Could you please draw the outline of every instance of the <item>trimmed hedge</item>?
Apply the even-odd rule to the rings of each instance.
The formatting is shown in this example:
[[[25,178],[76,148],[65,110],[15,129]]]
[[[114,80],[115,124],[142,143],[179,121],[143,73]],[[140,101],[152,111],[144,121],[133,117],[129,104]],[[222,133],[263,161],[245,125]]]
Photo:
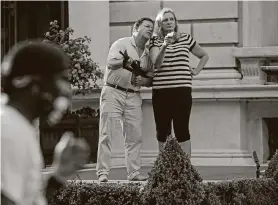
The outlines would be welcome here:
[[[186,204],[191,205],[200,204],[205,196],[205,192],[202,183],[202,179],[196,169],[192,165],[188,156],[181,148],[175,138],[171,136],[169,136],[166,142],[166,144],[163,150],[159,155],[150,173],[149,179],[146,185],[143,190],[142,197],[143,204],[150,205],[157,205],[155,204],[164,205],[174,204],[179,205]]]
[[[236,204],[243,205],[276,205],[278,204],[278,184],[272,179],[241,179],[243,180],[231,181],[225,181],[217,183],[210,183],[204,184],[206,195],[201,205],[232,205]]]
[[[277,170],[278,172],[278,150],[276,150],[276,151],[272,158],[271,157],[271,161],[270,161],[268,166],[265,172],[265,173],[264,177],[267,178],[274,178],[274,174]]]
[[[140,193],[141,185],[136,183],[123,184],[117,183],[104,183],[100,184],[96,183],[72,182],[65,187],[58,191],[50,201],[49,205],[105,205],[141,205]]]
[[[139,183],[119,184],[121,183],[86,183],[73,181],[57,192],[50,201],[49,205],[142,205],[140,204],[149,205],[192,205],[196,204],[201,205],[278,205],[278,175],[277,162],[278,150],[269,165],[266,177],[270,176],[270,178],[252,179],[246,179],[230,181],[224,181],[216,183],[202,183],[202,179],[196,169],[192,166],[187,154],[184,153],[175,138],[168,137],[164,150],[160,153],[150,173],[150,177],[147,184],[143,185]]]
[[[73,182],[68,184],[67,186],[57,192],[48,205],[124,205],[139,205],[144,204],[142,191],[143,187],[141,184],[129,183],[130,184],[110,183],[109,184],[103,183],[100,184],[96,183]],[[245,180],[231,181],[225,181],[217,183],[203,183],[202,185],[204,189],[204,197],[202,201],[197,203],[201,205],[278,205],[278,184],[272,179],[243,179]],[[169,204],[189,204],[186,200],[183,202],[177,203],[171,200]],[[158,205],[167,203],[159,201]],[[194,202],[191,204],[197,204]]]

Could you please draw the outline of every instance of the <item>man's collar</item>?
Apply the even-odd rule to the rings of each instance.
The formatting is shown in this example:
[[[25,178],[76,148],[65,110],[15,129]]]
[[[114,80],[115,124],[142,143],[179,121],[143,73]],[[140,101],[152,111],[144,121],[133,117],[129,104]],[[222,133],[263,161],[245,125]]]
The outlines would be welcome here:
[[[133,34],[131,37],[131,41],[132,47],[133,45],[136,49],[137,46],[135,42],[135,37]],[[148,40],[145,45],[145,49],[143,50],[149,50],[149,40]]]
[[[135,36],[133,34],[131,37],[131,44],[135,47],[137,47],[135,41]]]

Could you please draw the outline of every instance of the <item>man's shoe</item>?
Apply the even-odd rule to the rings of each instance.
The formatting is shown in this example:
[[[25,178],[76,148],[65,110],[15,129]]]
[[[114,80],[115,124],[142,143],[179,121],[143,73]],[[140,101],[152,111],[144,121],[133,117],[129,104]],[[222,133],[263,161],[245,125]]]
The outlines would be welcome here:
[[[108,176],[105,174],[101,175],[100,175],[98,179],[100,183],[101,182],[108,182]]]
[[[138,175],[131,179],[128,180],[131,181],[147,181],[148,179],[148,177],[146,177],[140,174],[138,174]]]

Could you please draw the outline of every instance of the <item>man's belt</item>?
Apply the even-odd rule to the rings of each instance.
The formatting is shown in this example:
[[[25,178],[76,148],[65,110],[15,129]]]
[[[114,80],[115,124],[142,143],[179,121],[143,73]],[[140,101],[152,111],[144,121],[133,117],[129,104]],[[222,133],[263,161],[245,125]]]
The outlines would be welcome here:
[[[138,93],[141,91],[136,91],[132,89],[126,88],[124,88],[118,85],[113,84],[106,82],[105,86],[106,85],[110,87],[112,87],[118,89],[122,91],[133,93]]]

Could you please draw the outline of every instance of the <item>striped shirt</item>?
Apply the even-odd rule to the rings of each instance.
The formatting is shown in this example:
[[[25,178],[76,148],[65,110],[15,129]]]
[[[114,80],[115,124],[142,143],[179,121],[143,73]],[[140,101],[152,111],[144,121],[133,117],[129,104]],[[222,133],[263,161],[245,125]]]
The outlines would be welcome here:
[[[189,66],[189,53],[193,48],[195,46],[196,42],[191,36],[190,34],[182,33],[180,37],[175,43],[168,45],[165,51],[164,59],[160,69],[155,68],[154,72],[153,83],[153,89],[171,88],[178,87],[191,87],[192,83],[192,77]],[[150,49],[153,47],[161,47],[163,43],[163,40],[161,40],[156,37],[152,37],[150,41]]]

